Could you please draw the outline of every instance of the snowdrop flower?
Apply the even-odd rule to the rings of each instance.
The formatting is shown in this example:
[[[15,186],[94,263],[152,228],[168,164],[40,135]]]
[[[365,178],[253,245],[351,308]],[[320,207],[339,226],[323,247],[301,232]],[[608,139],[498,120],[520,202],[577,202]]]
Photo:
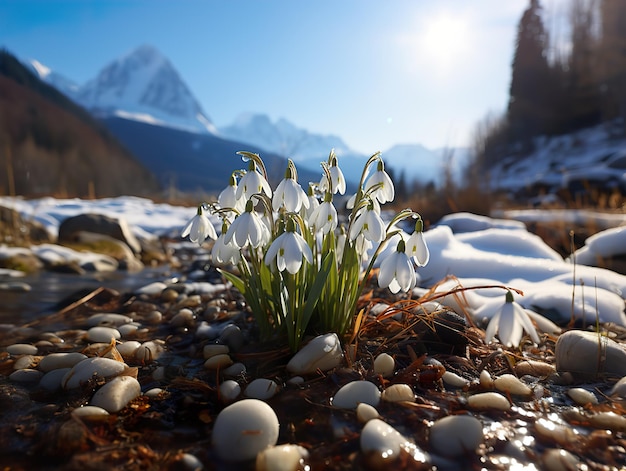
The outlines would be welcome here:
[[[217,239],[217,235],[214,227],[204,212],[203,205],[198,205],[197,214],[190,220],[181,233],[182,238],[189,236],[190,241],[200,245],[207,239],[205,238]]]
[[[272,210],[277,211],[284,206],[288,212],[298,212],[303,205],[307,209],[309,206],[309,200],[307,195],[302,188],[297,182],[295,178],[295,168],[293,163],[290,159],[285,174],[285,178],[280,182],[275,191],[272,198]]]
[[[378,276],[378,283],[381,288],[388,288],[394,295],[401,290],[407,292],[415,286],[416,282],[416,273],[410,256],[405,253],[406,246],[404,240],[400,239],[397,246],[396,251],[390,252],[381,263]]]
[[[507,291],[505,302],[496,313],[489,323],[486,330],[485,343],[489,344],[492,340],[496,332],[502,344],[508,347],[518,347],[524,331],[528,333],[532,339],[537,345],[540,341],[537,332],[529,316],[521,305],[514,301],[513,294],[509,291]]]
[[[320,182],[320,189],[323,191],[329,191],[334,194],[336,193],[345,194],[346,188],[346,182],[342,170],[338,166],[337,158],[332,150],[329,160],[329,165],[328,169],[330,173],[331,181],[330,186],[325,172]]]
[[[214,261],[220,264],[231,264],[235,265],[239,263],[241,259],[241,253],[240,248],[235,245],[232,240],[229,244],[225,243],[225,239],[227,231],[227,226],[225,222],[222,226],[222,232],[215,242],[212,249],[212,257]]]
[[[379,214],[374,210],[374,206],[370,202],[370,205],[356,217],[350,229],[350,239],[354,241],[358,235],[362,233],[367,240],[374,242],[381,242],[385,237],[385,226]]]
[[[221,208],[231,208],[235,210],[239,215],[243,212],[245,208],[245,201],[242,197],[238,199],[236,195],[238,186],[235,176],[231,174],[229,185],[219,194],[218,199],[218,203]],[[228,218],[235,216],[230,211],[227,216]]]
[[[237,247],[242,248],[249,244],[255,249],[269,240],[270,236],[269,230],[257,212],[253,210],[253,200],[247,200],[245,211],[234,220],[231,224],[224,239],[224,244],[230,244],[232,240]]]
[[[254,160],[250,160],[248,171],[242,177],[236,191],[236,197],[238,200],[243,198],[246,202],[254,194],[261,193],[265,193],[268,197],[272,197],[272,191],[270,185],[262,174],[257,170],[257,166]]]
[[[287,222],[287,229],[271,243],[264,260],[266,265],[271,265],[274,260],[279,271],[287,270],[292,275],[299,271],[303,262],[303,258],[312,264],[313,258],[312,251],[304,239],[299,233],[295,232],[295,225],[292,219]]]
[[[320,204],[320,203],[315,193],[315,188],[313,184],[309,184],[308,194],[307,198],[309,203],[308,207],[303,205],[305,209],[303,216],[307,221],[311,216],[315,210]]]
[[[380,185],[371,191],[371,197],[377,199],[381,204],[393,201],[395,194],[393,182],[384,169],[384,164],[382,160],[379,160],[377,166],[377,171],[368,178],[366,182],[364,191],[367,192],[375,186]]]
[[[409,254],[413,259],[417,266],[425,266],[429,260],[429,250],[425,242],[423,235],[423,222],[421,218],[417,220],[414,231],[408,239],[406,243],[407,250]]]
[[[323,202],[311,213],[310,221],[316,231],[321,231],[325,234],[336,229],[338,222],[338,218],[336,209],[332,203],[332,195],[327,191]]]

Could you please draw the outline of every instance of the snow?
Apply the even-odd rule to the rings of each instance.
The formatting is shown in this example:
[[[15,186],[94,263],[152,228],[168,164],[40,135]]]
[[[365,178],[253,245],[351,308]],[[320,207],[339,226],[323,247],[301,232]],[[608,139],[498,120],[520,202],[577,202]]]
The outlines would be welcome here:
[[[626,252],[626,226],[613,227],[589,237],[586,246],[577,252],[575,264],[563,259],[538,237],[528,232],[520,221],[487,218],[466,213],[461,213],[444,218],[439,224],[423,233],[430,252],[430,260],[427,266],[418,269],[420,291],[435,287],[439,293],[458,287],[500,286],[496,288],[469,289],[457,296],[448,296],[440,301],[478,316],[486,303],[502,302],[506,286],[520,290],[525,294],[515,297],[517,302],[554,320],[565,322],[572,316],[594,323],[597,315],[600,321],[612,321],[626,326],[624,299],[626,291],[626,276],[594,266],[596,256],[607,257]],[[176,238],[184,226],[196,213],[196,208],[159,203],[144,198],[126,197],[91,200],[45,198],[30,200],[19,198],[0,197],[0,206],[15,208],[23,217],[35,219],[45,225],[51,234],[56,234],[60,222],[67,217],[83,213],[98,213],[125,219],[136,237],[147,239],[167,235]],[[72,253],[52,243],[31,249],[48,257],[90,257],[86,254]],[[0,259],[7,256],[17,249],[4,246],[0,248]],[[218,220],[214,218],[213,222],[219,230]],[[535,218],[539,217],[541,211],[536,211]]]

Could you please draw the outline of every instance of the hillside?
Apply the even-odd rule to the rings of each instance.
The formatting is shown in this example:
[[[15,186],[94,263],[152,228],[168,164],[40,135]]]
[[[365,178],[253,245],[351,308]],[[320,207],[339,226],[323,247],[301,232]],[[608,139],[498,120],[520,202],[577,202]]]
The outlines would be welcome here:
[[[48,194],[71,196],[111,196],[123,194],[143,195],[152,194],[160,189],[156,178],[100,124],[88,113],[52,87],[42,82],[8,52],[0,50],[0,137],[2,144],[0,151],[0,192],[29,196]]]

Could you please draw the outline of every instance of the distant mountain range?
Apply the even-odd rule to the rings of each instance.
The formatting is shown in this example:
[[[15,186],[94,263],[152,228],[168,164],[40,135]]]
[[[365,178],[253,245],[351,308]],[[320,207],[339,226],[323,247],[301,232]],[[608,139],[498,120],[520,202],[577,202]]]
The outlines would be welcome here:
[[[216,154],[208,151],[212,143],[221,150],[256,150],[264,157],[269,153],[272,159],[279,156],[290,158],[314,180],[319,179],[321,161],[326,159],[331,149],[335,150],[346,179],[354,183],[358,182],[365,162],[369,156],[353,151],[339,136],[316,134],[299,127],[284,119],[273,122],[264,114],[243,113],[230,125],[217,129],[168,59],[152,46],[144,45],[106,65],[94,79],[81,86],[35,60],[25,62],[40,79],[53,86],[96,116],[147,166],[153,170],[164,184],[174,183],[181,189],[195,189],[200,179],[196,170],[189,163],[218,158]],[[418,144],[405,144],[395,146],[383,152],[383,158],[397,178],[401,173],[406,182],[439,182],[442,174],[442,151],[428,149]],[[468,152],[460,148],[455,154],[455,164],[463,163]],[[143,143],[128,129],[142,129]],[[168,145],[163,142],[163,134],[176,141]],[[212,173],[211,177],[227,182],[227,177]],[[153,144],[158,141],[163,144],[156,148]],[[206,191],[216,190],[211,184]],[[164,131],[164,127],[178,132]],[[227,160],[232,155],[221,155]],[[301,183],[306,181],[301,174]]]

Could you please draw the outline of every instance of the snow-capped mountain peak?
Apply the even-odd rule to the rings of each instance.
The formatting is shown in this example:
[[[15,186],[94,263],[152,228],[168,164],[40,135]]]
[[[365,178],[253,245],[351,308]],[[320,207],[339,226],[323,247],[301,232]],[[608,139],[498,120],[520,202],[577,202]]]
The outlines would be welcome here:
[[[96,77],[81,88],[77,98],[82,105],[100,115],[119,115],[128,118],[164,124],[198,132],[217,133],[214,126],[168,59],[152,46],[143,45],[107,65]]]

